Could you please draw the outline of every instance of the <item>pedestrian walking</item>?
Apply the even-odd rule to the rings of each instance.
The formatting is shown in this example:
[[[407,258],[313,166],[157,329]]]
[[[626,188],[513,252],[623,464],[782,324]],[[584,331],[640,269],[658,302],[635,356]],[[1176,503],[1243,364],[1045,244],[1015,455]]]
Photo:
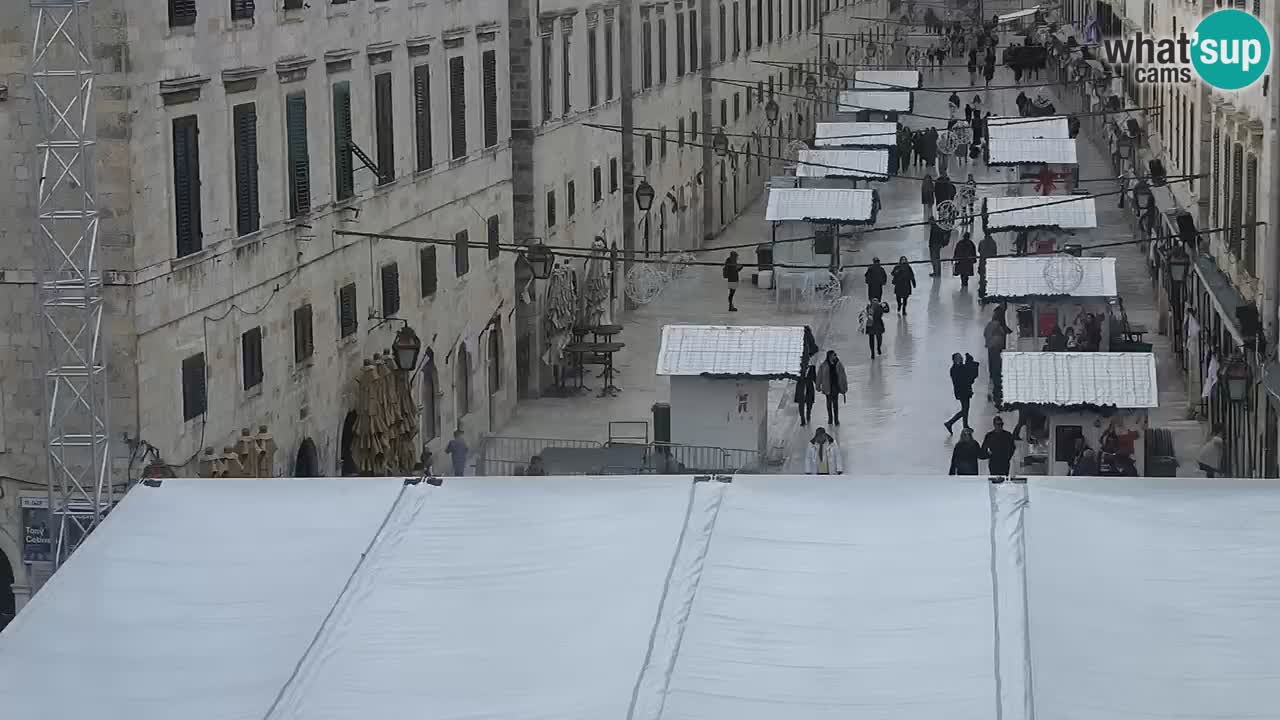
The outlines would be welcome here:
[[[905,173],[909,169],[912,158],[912,136],[910,131],[901,126],[898,128],[896,141],[898,150],[898,160],[900,164],[901,172]]]
[[[885,330],[883,315],[889,311],[888,305],[877,298],[869,302],[864,311],[863,318],[863,329],[868,338],[868,343],[872,360],[883,353],[883,337]]]
[[[954,201],[957,193],[956,186],[945,172],[941,172],[934,185],[934,190],[935,202],[939,204],[950,201]]]
[[[932,270],[929,277],[939,277],[941,273],[942,257],[942,250],[949,244],[951,231],[943,228],[935,222],[931,222],[929,226],[929,247]]]
[[[912,136],[913,164],[916,168],[920,166],[924,163],[924,131],[913,131]]]
[[[988,399],[999,405],[1001,396],[1002,368],[1002,352],[1006,349],[1008,335],[1012,333],[1012,329],[1007,326],[1004,317],[1004,305],[1002,304],[993,309],[992,318],[983,329],[984,343],[987,350],[990,384]]]
[[[955,155],[958,165],[967,165],[969,161],[969,150],[972,138],[971,126],[968,120],[956,121],[950,130],[956,134],[958,140]]]
[[[841,474],[843,470],[842,460],[838,446],[834,438],[822,428],[818,428],[810,442],[806,452],[805,470],[806,474],[822,475],[830,475]]]
[[[1205,474],[1206,478],[1215,478],[1225,472],[1224,453],[1224,441],[1221,426],[1215,425],[1212,429],[1210,437],[1202,447],[1197,459],[1198,466]]]
[[[445,452],[450,456],[453,472],[455,476],[465,476],[466,472],[466,465],[469,453],[469,449],[466,443],[462,429],[456,429],[452,439],[446,445]]]
[[[977,251],[969,232],[964,232],[953,252],[953,275],[960,277],[962,289],[967,289],[970,277],[974,274],[974,265],[977,255]]]
[[[979,462],[982,452],[981,447],[974,438],[973,430],[966,427],[962,431],[960,440],[956,444],[953,449],[950,467],[949,475],[966,476],[979,475]]]
[[[977,52],[976,48],[969,50],[968,56],[967,69],[969,77],[969,86],[972,87],[976,86],[978,63]]]
[[[1006,476],[1010,474],[1011,462],[1016,450],[1016,442],[1013,434],[1004,429],[1004,421],[998,414],[993,420],[993,429],[986,434],[981,445],[982,457],[988,460],[988,472],[994,476]]]
[[[1022,91],[1019,92],[1015,99],[1015,103],[1018,109],[1020,117],[1026,117],[1028,113],[1028,106],[1030,102],[1029,97]]]
[[[935,184],[932,175],[926,172],[921,183],[921,202],[923,207],[924,219],[930,221],[933,217],[933,210],[935,202]]]
[[[977,191],[977,183],[972,173],[969,173],[966,181],[960,191],[961,201],[961,205],[963,209],[964,215],[962,219],[964,227],[971,230],[974,223]]]
[[[924,131],[922,146],[926,165],[932,168],[935,164],[937,153],[939,134],[937,128],[931,127]]]
[[[882,298],[882,293],[884,285],[888,282],[887,274],[878,257],[875,257],[871,266],[867,268],[864,277],[867,287],[869,300],[879,302]]]
[[[905,315],[906,313],[909,299],[916,285],[916,280],[913,269],[905,256],[901,256],[891,273],[897,305],[898,312]]]
[[[807,365],[803,370],[797,383],[793,399],[798,406],[801,426],[807,426],[811,420],[811,415],[816,396],[817,370],[813,365]]]
[[[954,108],[958,111],[961,104],[960,99],[957,93],[953,91],[948,99],[950,106]]]
[[[737,251],[731,251],[725,262],[723,268],[723,276],[727,283],[728,293],[728,311],[735,312],[738,310],[734,304],[735,295],[738,288],[740,275],[742,267],[739,261],[739,257]]]
[[[839,426],[839,400],[847,394],[847,377],[845,368],[834,350],[828,350],[824,360],[817,370],[817,389],[825,396],[828,419],[828,424]]]
[[[957,421],[961,421],[965,429],[970,429],[969,420],[970,405],[973,393],[973,386],[979,371],[979,364],[968,354],[953,353],[952,358],[952,366],[949,372],[953,388],[953,393],[961,408],[948,420],[943,423],[949,434],[953,432],[953,426]]]
[[[809,367],[812,356],[817,354],[819,347],[811,327],[806,325],[804,328],[802,357],[801,368]]]
[[[988,233],[984,233],[984,238],[978,243],[978,252],[980,260],[979,267],[980,282],[985,281],[986,267],[987,259],[994,257],[998,254],[998,249],[995,239]]]

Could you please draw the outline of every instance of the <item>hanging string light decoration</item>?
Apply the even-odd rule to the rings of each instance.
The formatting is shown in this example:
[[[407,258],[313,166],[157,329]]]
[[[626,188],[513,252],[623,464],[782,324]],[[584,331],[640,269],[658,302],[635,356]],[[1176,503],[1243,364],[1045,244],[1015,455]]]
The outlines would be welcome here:
[[[666,275],[660,271],[652,263],[640,263],[635,265],[627,272],[624,291],[627,297],[638,304],[645,305],[656,299],[662,292],[667,282]]]
[[[955,202],[951,200],[946,200],[937,204],[934,209],[935,212],[934,223],[943,230],[950,231],[954,229],[959,219],[959,209]]]
[[[960,143],[960,141],[956,134],[950,130],[946,130],[938,134],[937,149],[939,153],[950,155],[955,153]]]
[[[1084,267],[1080,259],[1072,255],[1064,253],[1059,253],[1051,256],[1044,269],[1043,275],[1046,286],[1056,294],[1069,294],[1075,291],[1081,284],[1084,278]]]

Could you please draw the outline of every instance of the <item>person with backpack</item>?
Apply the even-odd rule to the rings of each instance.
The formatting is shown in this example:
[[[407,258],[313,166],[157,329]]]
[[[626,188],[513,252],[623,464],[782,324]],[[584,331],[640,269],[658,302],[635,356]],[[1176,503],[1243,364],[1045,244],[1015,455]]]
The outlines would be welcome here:
[[[885,332],[885,324],[882,316],[889,311],[888,305],[877,298],[869,302],[863,314],[863,328],[868,338],[868,343],[872,360],[883,353],[883,336]]]
[[[727,283],[728,291],[728,311],[733,312],[739,311],[734,304],[736,292],[738,288],[740,275],[742,267],[739,261],[739,257],[737,251],[731,251],[723,266],[723,276]]]

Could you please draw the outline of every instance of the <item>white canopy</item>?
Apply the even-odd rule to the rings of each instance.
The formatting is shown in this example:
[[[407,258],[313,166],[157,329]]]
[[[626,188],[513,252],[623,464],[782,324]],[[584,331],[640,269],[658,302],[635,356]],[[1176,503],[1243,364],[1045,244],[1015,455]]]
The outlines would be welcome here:
[[[992,117],[988,119],[988,135],[993,140],[1031,139],[1036,138],[1059,139],[1071,139],[1068,118],[1056,116],[1038,118],[1006,117]]]
[[[1034,7],[1023,9],[1005,14],[998,15],[997,18],[1001,24],[1034,16],[1037,11],[1041,8],[1038,5]]]
[[[866,189],[838,189],[770,188],[765,220],[772,222],[791,221],[826,221],[856,223],[864,223],[872,221],[875,215],[875,191]]]
[[[887,149],[866,150],[821,149],[799,151],[795,173],[799,177],[832,177],[887,180],[889,172],[889,153]]]
[[[824,122],[816,124],[815,141],[818,146],[855,146],[888,147],[896,145],[897,139],[897,124],[890,122]]]
[[[1256,720],[1273,717],[1280,692],[1280,629],[1274,602],[1280,593],[1280,480],[1040,478],[995,484],[978,477],[856,478],[739,475],[729,481],[675,476],[445,478],[440,486],[389,479],[163,480],[158,487],[137,486],[69,562],[0,635],[0,691],[6,716],[26,720],[348,720],[352,718],[704,720],[708,718],[846,720],[852,716],[893,720],[1117,720],[1204,717]]]
[[[1155,408],[1159,405],[1155,355],[1149,352],[1003,352],[1002,356],[1003,372],[1002,388],[1004,402],[1011,404],[1041,404],[1065,407],[1076,406],[1107,406],[1125,409]]]
[[[796,375],[803,352],[804,327],[683,325],[665,325],[663,329],[655,373],[660,376],[689,376],[712,375],[761,376]]]
[[[1042,138],[991,138],[988,150],[988,163],[992,165],[1037,165],[1041,164],[1064,165],[1074,165],[1078,164],[1076,140],[1072,139]]]
[[[988,231],[998,231],[1025,228],[1042,228],[1085,229],[1098,227],[1095,201],[1093,197],[1080,196],[1073,199],[1069,196],[995,196],[984,199],[984,225]]]
[[[1073,298],[1112,298],[1118,296],[1115,257],[1064,257],[1060,255],[1030,255],[1023,257],[1006,257],[992,258],[986,261],[985,290],[987,298],[1013,299],[1060,295]],[[1070,272],[1073,276],[1062,281],[1071,283],[1070,287],[1059,286],[1054,280],[1055,275]],[[1079,278],[1074,277],[1076,268],[1079,268]],[[1068,269],[1058,269],[1065,265]]]
[[[841,92],[839,98],[839,112],[881,111],[886,112],[909,112],[912,108],[912,94],[908,92],[855,90]]]
[[[858,70],[855,75],[854,87],[858,90],[898,90],[917,89],[921,87],[921,75],[919,71],[913,70]]]

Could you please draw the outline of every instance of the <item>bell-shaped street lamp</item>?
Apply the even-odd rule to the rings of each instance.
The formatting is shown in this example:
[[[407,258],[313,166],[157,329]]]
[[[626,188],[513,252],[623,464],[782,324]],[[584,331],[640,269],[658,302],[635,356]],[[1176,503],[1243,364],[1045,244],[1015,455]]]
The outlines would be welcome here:
[[[652,207],[656,194],[654,189],[647,181],[642,179],[635,191],[635,199],[639,210],[643,212],[648,212]]]
[[[1184,247],[1180,244],[1175,244],[1171,250],[1166,260],[1170,279],[1176,284],[1181,285],[1185,282],[1189,271],[1190,263],[1190,259]]]
[[[726,156],[729,151],[729,140],[723,129],[719,128],[714,137],[712,143],[715,154],[720,157]]]
[[[765,107],[765,112],[766,118],[770,126],[776,124],[779,118],[780,108],[776,100],[770,98]]]
[[[1225,383],[1230,401],[1237,403],[1244,402],[1247,398],[1252,378],[1248,364],[1242,356],[1237,355],[1232,358],[1221,372],[1222,379]]]
[[[422,348],[422,343],[415,331],[406,324],[397,333],[392,344],[392,357],[398,370],[407,372],[412,371],[416,368]]]

